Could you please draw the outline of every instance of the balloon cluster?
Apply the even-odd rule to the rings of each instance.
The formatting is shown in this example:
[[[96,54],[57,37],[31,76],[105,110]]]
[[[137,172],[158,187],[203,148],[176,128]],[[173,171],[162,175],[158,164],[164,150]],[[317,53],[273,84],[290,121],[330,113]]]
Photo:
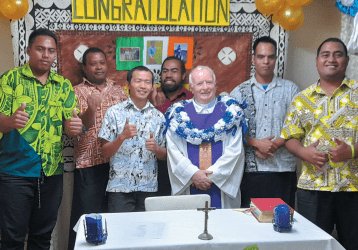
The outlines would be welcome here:
[[[11,19],[18,19],[22,18],[27,14],[29,7],[29,5],[28,0],[0,0],[0,18]]]
[[[258,11],[265,15],[272,15],[272,21],[279,24],[286,30],[294,30],[298,28],[303,24],[304,20],[304,13],[301,7],[309,4],[314,0],[255,0],[256,7]]]

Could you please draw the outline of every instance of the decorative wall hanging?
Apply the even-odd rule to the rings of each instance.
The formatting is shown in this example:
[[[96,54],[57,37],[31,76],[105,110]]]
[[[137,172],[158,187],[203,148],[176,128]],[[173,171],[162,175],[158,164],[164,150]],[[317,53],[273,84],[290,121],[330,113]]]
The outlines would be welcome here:
[[[214,36],[242,34],[250,34],[252,37],[252,44],[258,37],[265,36],[270,36],[278,42],[278,54],[276,72],[278,76],[283,77],[285,71],[286,49],[286,45],[288,42],[288,34],[283,28],[278,25],[273,23],[259,12],[256,8],[254,0],[232,0],[230,3],[230,26],[180,26],[176,25],[116,24],[94,24],[88,23],[84,24],[72,22],[72,9],[70,0],[29,0],[29,12],[24,18],[11,22],[11,27],[14,56],[14,62],[17,67],[23,65],[29,60],[26,52],[27,42],[29,34],[34,30],[40,28],[47,28],[59,34],[63,34],[67,32],[71,32],[78,36],[87,32],[94,34],[98,34],[102,38],[106,37],[112,32],[123,32],[128,34],[125,36],[137,36],[136,33],[140,33],[144,36],[183,36],[190,33],[197,36],[201,36],[204,41],[206,41],[205,35],[210,34]],[[60,73],[67,76],[72,71],[71,75],[78,80],[70,80],[75,84],[80,82],[79,62],[73,57],[77,64],[67,62],[66,67],[62,64],[62,69]],[[71,141],[66,140],[64,146],[65,154],[65,168],[73,169],[73,158],[70,151],[65,148],[71,145]],[[111,55],[114,62],[115,44],[110,39],[110,43],[106,44],[106,53]],[[253,75],[255,71],[252,64],[249,71],[244,80]],[[57,71],[58,65],[56,59],[51,70]],[[155,70],[157,84],[159,79],[160,70]],[[194,45],[194,57],[200,49]],[[220,72],[222,66],[218,67],[215,72]],[[64,51],[65,45],[58,48]],[[117,81],[125,80],[124,76]],[[215,56],[218,58],[219,51]],[[236,85],[241,82],[235,82]],[[250,53],[246,56],[250,57]],[[236,61],[240,58],[236,57]],[[220,51],[226,46],[223,46]]]

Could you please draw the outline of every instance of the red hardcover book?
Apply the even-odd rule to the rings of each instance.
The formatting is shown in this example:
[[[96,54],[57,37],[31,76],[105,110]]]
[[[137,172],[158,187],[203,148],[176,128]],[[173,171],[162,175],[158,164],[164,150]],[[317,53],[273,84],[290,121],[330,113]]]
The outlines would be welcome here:
[[[276,206],[280,204],[286,204],[282,199],[278,198],[253,198],[252,197],[250,206],[252,213],[259,222],[272,222],[274,211],[273,211]],[[295,210],[290,207],[290,214],[294,215],[293,214]]]

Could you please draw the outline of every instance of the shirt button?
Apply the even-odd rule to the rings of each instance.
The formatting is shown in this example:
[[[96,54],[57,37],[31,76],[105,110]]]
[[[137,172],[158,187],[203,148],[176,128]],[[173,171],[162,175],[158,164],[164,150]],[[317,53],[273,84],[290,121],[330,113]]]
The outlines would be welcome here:
[[[266,129],[263,130],[266,131]]]
[[[267,106],[267,104],[264,105]]]

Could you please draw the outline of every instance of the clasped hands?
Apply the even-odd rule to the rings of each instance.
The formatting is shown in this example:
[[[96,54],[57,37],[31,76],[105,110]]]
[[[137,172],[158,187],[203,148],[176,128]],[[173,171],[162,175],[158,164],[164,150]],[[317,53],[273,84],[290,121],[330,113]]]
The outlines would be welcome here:
[[[209,178],[208,176],[214,172],[210,171],[204,170],[199,170],[193,175],[191,179],[193,183],[192,185],[196,187],[197,189],[205,191],[211,188],[211,184],[213,183]]]
[[[255,151],[255,155],[260,158],[265,159],[265,160],[270,157],[274,157],[274,153],[277,151],[278,147],[279,146],[275,143],[277,139],[273,141],[274,137],[275,136],[271,136],[263,139],[257,139],[256,145],[254,146],[258,149]]]

